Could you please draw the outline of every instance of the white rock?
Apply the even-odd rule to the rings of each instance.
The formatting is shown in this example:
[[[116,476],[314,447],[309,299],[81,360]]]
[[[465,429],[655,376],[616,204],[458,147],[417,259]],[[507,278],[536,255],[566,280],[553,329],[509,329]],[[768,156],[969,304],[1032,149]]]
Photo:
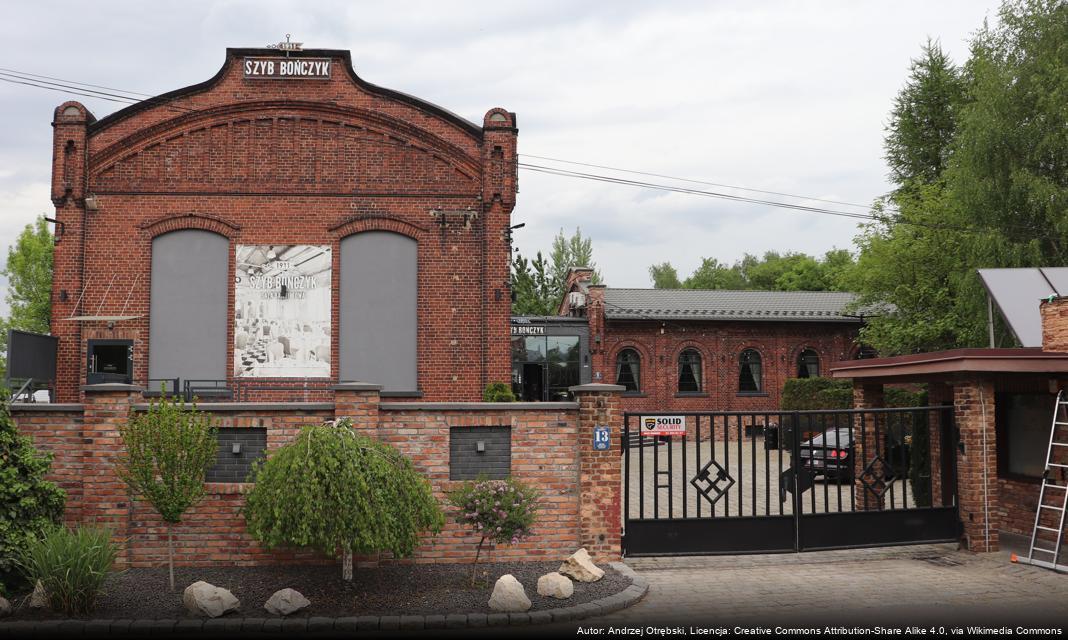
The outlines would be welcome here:
[[[580,582],[595,582],[601,579],[604,575],[604,571],[595,565],[589,555],[585,548],[581,548],[565,560],[557,571]]]
[[[559,599],[566,599],[572,596],[574,591],[574,585],[570,579],[558,572],[551,572],[540,577],[537,584],[537,593],[542,596],[552,597]]]
[[[202,581],[198,581],[187,587],[183,593],[183,602],[188,611],[194,615],[202,615],[213,619],[229,612],[238,610],[241,602],[229,591]]]
[[[12,611],[12,607],[9,601],[1,596],[0,597],[0,619],[11,615]]]
[[[271,614],[284,616],[292,614],[305,608],[310,605],[310,601],[303,596],[300,592],[290,588],[285,588],[274,593],[265,604],[264,608]]]
[[[33,609],[41,609],[48,608],[50,605],[47,593],[42,582],[38,580],[29,601],[29,607]]]
[[[524,612],[531,608],[531,601],[527,596],[521,583],[510,574],[505,574],[496,581],[489,603],[491,609],[502,612]]]

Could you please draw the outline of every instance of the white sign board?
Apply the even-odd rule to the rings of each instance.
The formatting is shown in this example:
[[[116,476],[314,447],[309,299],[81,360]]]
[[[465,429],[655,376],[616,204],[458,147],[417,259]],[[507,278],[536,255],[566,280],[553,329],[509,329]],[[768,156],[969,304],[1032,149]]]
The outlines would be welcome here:
[[[330,377],[331,326],[331,247],[327,245],[236,245],[236,262],[234,344],[234,376],[239,377]]]
[[[685,416],[641,416],[640,421],[640,434],[643,436],[685,436],[686,432],[686,421]]]

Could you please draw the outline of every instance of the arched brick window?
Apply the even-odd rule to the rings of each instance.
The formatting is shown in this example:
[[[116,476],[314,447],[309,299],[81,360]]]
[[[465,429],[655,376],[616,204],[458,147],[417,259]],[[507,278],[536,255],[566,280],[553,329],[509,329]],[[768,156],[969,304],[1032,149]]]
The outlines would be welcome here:
[[[694,392],[700,392],[702,389],[702,359],[700,353],[695,349],[689,348],[682,351],[679,356],[678,363],[678,384],[677,389],[679,393]]]
[[[820,362],[818,353],[814,350],[810,348],[805,348],[799,353],[797,363],[798,367],[797,378],[819,377],[820,373]]]
[[[762,380],[762,358],[758,351],[754,349],[746,349],[741,352],[739,359],[740,366],[739,377],[739,392],[744,393],[759,393],[763,391]]]
[[[631,391],[635,392],[640,390],[640,357],[637,351],[631,348],[626,348],[618,353],[616,363],[616,384],[625,387],[626,391]]]

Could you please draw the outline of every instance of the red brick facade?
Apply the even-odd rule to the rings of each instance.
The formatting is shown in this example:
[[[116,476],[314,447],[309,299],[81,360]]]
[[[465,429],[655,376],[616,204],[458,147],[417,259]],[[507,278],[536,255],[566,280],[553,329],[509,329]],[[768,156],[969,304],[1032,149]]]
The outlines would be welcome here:
[[[640,390],[623,394],[622,405],[623,411],[773,411],[779,409],[782,389],[787,379],[798,376],[798,355],[805,349],[814,350],[819,355],[821,376],[832,362],[850,358],[855,354],[859,324],[855,323],[827,322],[628,320],[612,320],[605,317],[604,286],[594,285],[588,287],[586,309],[590,331],[590,356],[593,381],[615,385],[617,356],[625,348],[635,349],[641,357]],[[702,373],[701,390],[696,393],[678,393],[679,357],[685,349],[695,349],[701,355]],[[745,349],[755,349],[762,358],[762,390],[758,393],[744,393],[739,390],[740,356]],[[572,270],[569,289],[581,278],[588,277],[589,270]],[[560,313],[570,313],[569,302],[565,300]]]
[[[432,484],[436,498],[444,505],[445,493],[460,483],[449,479],[449,440],[451,427],[508,426],[511,434],[511,476],[537,489],[541,495],[534,536],[518,544],[489,550],[489,560],[560,559],[584,544],[599,561],[620,559],[620,456],[621,426],[618,393],[610,388],[576,392],[579,403],[533,404],[504,406],[497,404],[383,402],[372,385],[360,385],[368,388],[336,390],[336,402],[293,404],[206,404],[199,407],[212,415],[220,428],[266,428],[268,452],[293,439],[301,426],[341,418],[351,419],[354,428],[397,447]],[[36,446],[55,455],[50,476],[68,492],[66,522],[107,525],[123,545],[118,563],[125,566],[158,566],[166,560],[166,528],[153,510],[139,499],[131,499],[111,464],[121,447],[117,428],[132,406],[135,411],[145,407],[136,389],[89,388],[84,405],[14,405],[12,415],[21,431],[32,437]],[[299,561],[328,562],[328,558],[297,550],[266,551],[246,533],[242,509],[245,493],[252,485],[241,483],[207,483],[207,496],[184,516],[182,524],[175,527],[175,559],[179,565],[263,564]],[[411,562],[469,562],[478,537],[450,520],[441,534],[427,537]],[[593,424],[612,426],[611,447],[608,451],[592,451]],[[362,558],[364,563],[375,563],[377,558]]]
[[[52,333],[59,337],[58,401],[77,402],[85,378],[86,340],[92,337],[120,337],[134,340],[134,384],[146,383],[152,238],[176,229],[205,229],[225,236],[231,243],[229,284],[228,362],[232,361],[234,244],[319,244],[333,247],[332,380],[338,378],[338,292],[341,239],[359,231],[384,230],[402,234],[418,241],[418,385],[426,400],[476,400],[487,382],[508,379],[509,253],[506,234],[516,194],[516,115],[502,109],[490,109],[480,127],[426,102],[366,83],[354,74],[348,52],[327,50],[291,54],[331,59],[330,79],[246,79],[241,64],[244,55],[282,56],[278,51],[229,49],[222,69],[207,82],[142,102],[97,121],[80,103],[67,102],[55,109],[52,193],[57,218]],[[115,315],[121,312],[138,318],[115,323],[67,321],[71,315]],[[86,210],[87,195],[95,196],[95,210]]]

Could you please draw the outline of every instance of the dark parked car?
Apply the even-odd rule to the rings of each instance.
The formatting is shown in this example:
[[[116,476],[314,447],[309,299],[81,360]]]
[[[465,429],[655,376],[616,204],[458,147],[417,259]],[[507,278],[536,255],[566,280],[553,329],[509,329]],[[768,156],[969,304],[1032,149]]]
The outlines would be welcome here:
[[[854,476],[853,445],[851,432],[850,428],[831,428],[800,444],[800,456],[802,464],[802,468],[816,475],[822,475],[827,478],[832,478],[845,482],[852,481]]]
[[[800,444],[800,455],[803,469],[810,471],[814,475],[822,475],[827,478],[847,482],[853,481],[854,473],[852,430],[848,428],[831,428]],[[884,480],[889,482],[908,473],[910,456],[911,434],[903,434],[897,429],[893,429],[885,437],[885,444],[878,449],[882,458],[886,463]]]

